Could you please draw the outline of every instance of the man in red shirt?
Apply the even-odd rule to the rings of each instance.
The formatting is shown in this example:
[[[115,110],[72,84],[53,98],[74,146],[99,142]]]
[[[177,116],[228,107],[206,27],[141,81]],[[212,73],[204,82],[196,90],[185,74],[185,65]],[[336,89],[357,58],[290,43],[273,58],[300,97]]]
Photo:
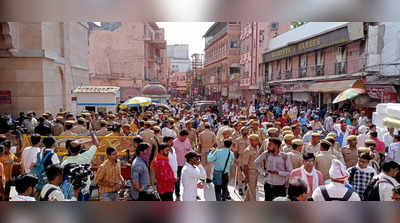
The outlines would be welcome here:
[[[370,138],[376,142],[376,151],[379,153],[384,155],[385,153],[385,146],[384,142],[383,142],[377,138],[377,132],[371,132],[370,134]]]
[[[281,123],[281,126],[286,126],[287,122],[287,120],[281,115],[283,114],[279,114],[279,116],[277,120],[278,121]]]
[[[154,169],[157,182],[157,190],[159,194],[162,201],[173,201],[173,194],[175,187],[175,183],[177,180],[174,175],[174,173],[169,163],[168,155],[169,151],[169,146],[164,143],[158,146],[158,153],[155,159],[152,163],[151,168]]]

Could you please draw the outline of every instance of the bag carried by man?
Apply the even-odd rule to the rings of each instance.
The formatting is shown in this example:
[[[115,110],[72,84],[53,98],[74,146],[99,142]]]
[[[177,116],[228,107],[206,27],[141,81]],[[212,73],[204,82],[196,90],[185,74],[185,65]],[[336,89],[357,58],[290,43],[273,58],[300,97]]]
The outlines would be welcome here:
[[[38,179],[37,191],[40,192],[45,184],[47,183],[46,168],[44,164],[45,164],[46,160],[52,157],[54,153],[52,152],[46,152],[42,160],[41,158],[41,154],[39,151],[37,154],[37,160],[33,168],[32,168],[30,173],[35,176],[39,178]]]
[[[218,171],[214,169],[213,176],[213,181],[214,185],[215,185],[219,186],[223,184],[223,179],[225,176],[225,179],[229,179],[228,173],[225,174],[225,169],[226,171],[227,164],[230,158],[231,153],[229,149],[228,151],[228,157],[227,157],[223,171]]]

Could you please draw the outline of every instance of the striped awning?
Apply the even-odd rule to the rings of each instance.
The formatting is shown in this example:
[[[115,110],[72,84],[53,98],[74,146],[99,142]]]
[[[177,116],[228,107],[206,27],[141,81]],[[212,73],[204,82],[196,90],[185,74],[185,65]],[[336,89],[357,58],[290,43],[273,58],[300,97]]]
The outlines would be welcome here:
[[[335,81],[331,81],[314,83],[309,86],[309,91],[312,92],[331,93],[338,93],[343,91],[349,88],[364,88],[364,85],[358,80],[337,80]]]

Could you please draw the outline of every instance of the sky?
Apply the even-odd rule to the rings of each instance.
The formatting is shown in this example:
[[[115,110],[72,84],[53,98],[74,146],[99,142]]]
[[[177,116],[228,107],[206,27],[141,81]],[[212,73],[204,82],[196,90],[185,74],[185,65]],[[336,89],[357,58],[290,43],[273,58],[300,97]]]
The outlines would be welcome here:
[[[204,40],[202,37],[208,29],[214,22],[157,22],[158,26],[165,29],[165,37],[168,45],[179,44],[189,44],[189,57],[194,53],[204,53]]]

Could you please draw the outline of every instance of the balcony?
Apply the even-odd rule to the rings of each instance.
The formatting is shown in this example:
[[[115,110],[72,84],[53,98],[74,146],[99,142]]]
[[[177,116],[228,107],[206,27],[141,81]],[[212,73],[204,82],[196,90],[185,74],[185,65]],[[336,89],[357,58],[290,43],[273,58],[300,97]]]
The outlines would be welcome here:
[[[284,74],[285,79],[291,79],[293,76],[292,71],[288,71],[290,70],[286,71],[285,76]]]
[[[324,76],[324,65],[316,65],[315,68],[316,76]]]
[[[299,72],[299,78],[303,78],[307,76],[307,67],[300,67]]]
[[[338,74],[343,74],[347,73],[347,62],[338,62],[340,63],[335,63],[335,74],[340,75]]]

